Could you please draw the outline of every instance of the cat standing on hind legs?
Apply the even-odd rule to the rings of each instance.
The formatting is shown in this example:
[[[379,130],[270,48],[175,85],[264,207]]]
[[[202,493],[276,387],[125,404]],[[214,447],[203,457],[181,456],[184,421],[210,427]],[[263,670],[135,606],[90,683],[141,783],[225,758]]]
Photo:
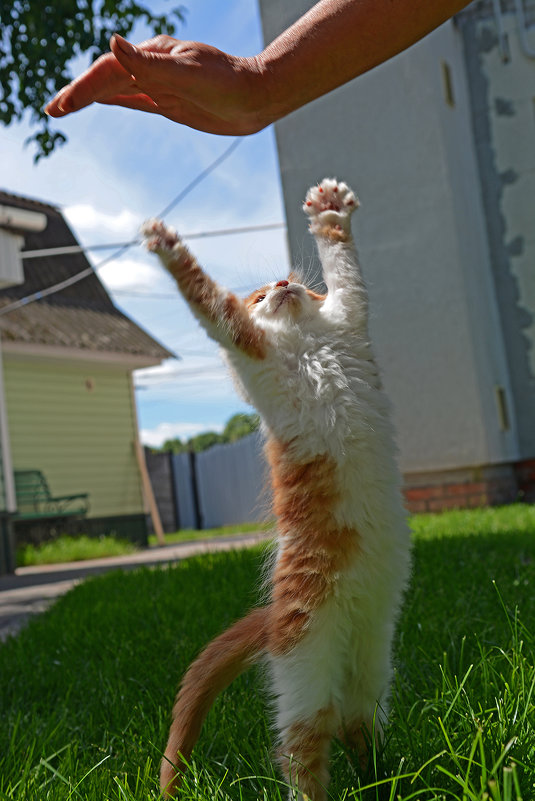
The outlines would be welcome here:
[[[207,712],[218,693],[251,664],[262,659],[268,664],[276,713],[279,764],[298,798],[326,801],[329,776],[329,749],[335,735],[357,748],[366,760],[367,732],[380,733],[387,714],[393,632],[409,572],[409,535],[403,506],[388,402],[384,395],[368,337],[368,299],[351,233],[350,216],[359,203],[346,185],[329,178],[308,192],[304,207],[319,251],[327,295],[317,295],[292,276],[266,285],[242,301],[207,277],[178,236],[155,220],[144,227],[148,247],[159,255],[202,325],[220,345],[239,386],[261,415],[271,476],[278,536],[267,604],[257,608],[210,643],[185,673],[173,710],[173,718],[161,772],[162,793],[168,798],[176,792]]]

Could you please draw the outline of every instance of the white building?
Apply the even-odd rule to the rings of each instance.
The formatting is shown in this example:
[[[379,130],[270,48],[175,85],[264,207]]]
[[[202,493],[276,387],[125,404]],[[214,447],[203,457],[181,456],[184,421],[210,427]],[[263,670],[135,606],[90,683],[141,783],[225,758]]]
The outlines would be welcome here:
[[[346,180],[358,193],[362,206],[355,219],[358,246],[371,297],[372,335],[388,393],[392,399],[409,504],[416,509],[508,501],[535,493],[535,30],[527,27],[535,17],[535,0],[496,0],[480,0],[403,54],[278,122],[276,132],[292,262],[308,262],[316,257],[300,206],[307,187],[327,175]],[[311,0],[259,0],[265,40],[270,41],[314,4]]]

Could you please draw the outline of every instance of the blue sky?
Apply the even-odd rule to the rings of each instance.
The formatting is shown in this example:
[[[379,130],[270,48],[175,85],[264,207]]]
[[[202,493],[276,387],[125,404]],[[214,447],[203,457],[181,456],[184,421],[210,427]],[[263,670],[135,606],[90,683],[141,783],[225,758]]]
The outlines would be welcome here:
[[[0,188],[60,206],[80,242],[85,246],[128,241],[136,237],[141,221],[158,214],[192,180],[227,148],[232,140],[196,132],[159,117],[121,109],[95,105],[56,123],[70,141],[56,153],[34,165],[32,150],[23,145],[31,130],[27,122],[0,129]],[[121,258],[102,268],[98,273],[119,307],[181,358],[136,374],[138,409],[142,440],[154,446],[173,436],[187,437],[204,430],[218,428],[236,411],[250,411],[236,393],[214,345],[200,329],[173,284],[153,256],[136,245]],[[243,139],[232,155],[167,216],[166,220],[184,234],[284,221],[276,151],[272,128]],[[284,229],[265,232],[192,240],[191,247],[206,270],[226,287],[245,292],[261,283],[286,274],[289,267]],[[236,55],[253,55],[263,48],[257,5],[249,0],[198,0],[188,4],[186,22],[176,33],[180,38],[204,41]],[[109,253],[97,250],[89,258],[95,266]],[[134,42],[146,38],[146,31],[139,27],[131,37]],[[172,3],[150,4],[156,10],[170,8]]]

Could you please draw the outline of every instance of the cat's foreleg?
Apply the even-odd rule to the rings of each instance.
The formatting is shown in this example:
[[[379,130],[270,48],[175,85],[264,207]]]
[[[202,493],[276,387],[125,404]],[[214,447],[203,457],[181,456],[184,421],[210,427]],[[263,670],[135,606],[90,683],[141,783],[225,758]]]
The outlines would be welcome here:
[[[339,320],[342,316],[365,329],[367,325],[368,297],[364,283],[351,230],[351,216],[359,204],[358,199],[347,185],[334,179],[324,179],[320,184],[309,189],[303,208],[310,221],[309,228],[315,239],[322,266],[324,279],[328,292],[326,307],[334,311]]]
[[[206,274],[176,232],[157,220],[150,220],[143,225],[142,232],[145,237],[147,248],[157,254],[165,267],[175,279],[182,294],[209,335],[227,349],[234,348],[252,358],[261,359],[265,357],[267,348],[266,335],[252,320],[243,301],[229,291],[221,287]]]

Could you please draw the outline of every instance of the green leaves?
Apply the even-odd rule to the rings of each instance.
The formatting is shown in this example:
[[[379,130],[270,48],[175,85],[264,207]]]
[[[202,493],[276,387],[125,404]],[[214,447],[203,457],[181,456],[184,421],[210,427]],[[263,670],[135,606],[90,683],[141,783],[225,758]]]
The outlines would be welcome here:
[[[39,0],[5,0],[0,7],[0,122],[6,125],[21,119],[27,110],[37,131],[26,141],[35,145],[35,161],[47,155],[67,140],[63,133],[50,129],[50,122],[43,110],[47,102],[74,77],[70,69],[70,62],[76,57],[87,53],[92,59],[107,51],[110,36],[115,32],[127,37],[137,22],[144,22],[154,35],[162,33],[174,35],[177,22],[184,21],[185,9],[180,6],[171,8],[167,14],[153,14],[149,7],[131,0],[60,0],[44,3]]]
[[[186,443],[177,438],[166,440],[157,451],[177,453],[190,451],[199,452],[206,450],[214,445],[234,442],[252,433],[258,429],[260,424],[260,419],[258,414],[237,413],[227,420],[222,433],[207,431],[190,438]]]

